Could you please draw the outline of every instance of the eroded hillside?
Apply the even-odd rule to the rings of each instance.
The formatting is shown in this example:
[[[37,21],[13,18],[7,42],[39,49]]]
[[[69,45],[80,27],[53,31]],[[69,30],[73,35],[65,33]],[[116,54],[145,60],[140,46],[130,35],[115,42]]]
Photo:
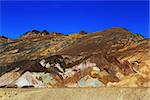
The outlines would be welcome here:
[[[19,38],[10,42],[6,41],[0,42],[0,75],[1,73],[0,82],[0,86],[3,87],[65,87],[125,87],[150,87],[150,68],[149,39],[146,39],[139,35],[131,33],[127,30],[120,28],[111,28],[106,30],[98,32],[92,33],[80,32],[75,34],[63,35],[64,34],[54,32],[50,33],[45,30],[41,32],[35,30],[26,33]]]

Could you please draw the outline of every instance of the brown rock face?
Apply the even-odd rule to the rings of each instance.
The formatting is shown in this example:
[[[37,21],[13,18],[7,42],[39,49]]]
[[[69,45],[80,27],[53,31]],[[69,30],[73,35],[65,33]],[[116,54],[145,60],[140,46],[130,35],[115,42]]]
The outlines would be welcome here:
[[[0,36],[0,44],[3,43],[9,43],[14,41],[4,36]]]
[[[128,30],[120,28],[109,28],[111,29],[104,30],[100,32],[85,34],[78,34],[63,35],[59,33],[50,33],[45,30],[41,32],[34,30],[25,34],[18,39],[11,43],[7,43],[7,45],[0,46],[1,50],[0,51],[0,62],[1,74],[6,76],[8,72],[16,68],[20,68],[19,72],[22,74],[27,71],[32,72],[37,72],[35,73],[41,72],[50,73],[54,75],[52,77],[58,82],[55,84],[48,84],[52,87],[70,87],[82,85],[84,88],[84,83],[88,84],[87,86],[96,86],[94,82],[101,83],[105,86],[138,87],[150,87],[150,58],[149,47],[150,47],[149,43],[150,39],[144,39],[142,36],[131,33]],[[86,80],[82,80],[87,76],[90,77],[88,83],[86,83]]]

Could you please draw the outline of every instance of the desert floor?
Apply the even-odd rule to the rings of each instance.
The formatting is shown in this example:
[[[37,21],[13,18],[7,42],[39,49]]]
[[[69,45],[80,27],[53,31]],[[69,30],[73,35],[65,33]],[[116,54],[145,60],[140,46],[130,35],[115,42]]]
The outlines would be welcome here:
[[[0,100],[150,100],[150,88],[45,88],[41,89],[29,88],[18,89],[12,88],[1,88],[0,91]]]

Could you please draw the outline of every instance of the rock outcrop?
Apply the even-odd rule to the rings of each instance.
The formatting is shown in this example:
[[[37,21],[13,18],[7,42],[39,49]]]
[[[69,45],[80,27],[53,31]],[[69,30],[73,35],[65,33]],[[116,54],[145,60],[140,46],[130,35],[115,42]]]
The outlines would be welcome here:
[[[8,42],[6,46],[1,42],[0,49],[0,75],[1,73],[0,81],[0,87],[24,87],[28,86],[39,87],[105,87],[150,87],[150,62],[149,43],[150,39],[146,39],[139,35],[132,33],[125,29],[121,28],[111,28],[104,31],[92,33],[81,32],[74,34],[64,35],[60,33],[50,33],[45,30],[41,32],[36,30],[34,30],[25,34],[18,39],[14,40],[14,42]],[[21,84],[22,80],[26,81]],[[44,77],[50,77],[48,78],[42,78]],[[11,76],[15,77],[8,77]]]

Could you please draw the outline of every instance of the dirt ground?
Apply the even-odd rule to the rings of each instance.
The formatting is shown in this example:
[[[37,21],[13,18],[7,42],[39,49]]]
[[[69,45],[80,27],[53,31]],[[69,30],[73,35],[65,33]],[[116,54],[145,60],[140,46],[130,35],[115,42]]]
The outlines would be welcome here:
[[[51,88],[43,89],[25,88],[21,89],[7,88],[1,88],[0,91],[0,100],[150,100],[150,88]]]

